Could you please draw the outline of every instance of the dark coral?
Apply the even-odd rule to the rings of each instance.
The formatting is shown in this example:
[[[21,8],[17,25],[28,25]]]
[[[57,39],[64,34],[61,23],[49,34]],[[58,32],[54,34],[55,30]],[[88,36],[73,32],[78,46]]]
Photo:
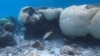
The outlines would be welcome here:
[[[29,7],[30,8],[25,8],[25,9],[21,11],[28,14],[29,14],[29,16],[24,24],[25,28],[25,32],[24,33],[25,39],[31,39],[35,37],[41,37],[42,36],[47,32],[51,30],[54,30],[52,31],[57,32],[59,29],[59,19],[49,20],[51,21],[47,20],[46,19],[42,13],[38,12],[39,9],[33,9]],[[44,8],[42,9],[46,9],[48,8]],[[24,12],[24,11],[28,11],[28,12]],[[36,17],[34,16],[38,16],[38,18]],[[29,12],[30,10],[32,12]],[[32,14],[30,14],[30,13],[31,13]]]
[[[16,18],[8,17],[10,18],[6,17],[2,19],[0,19],[0,47],[4,47],[14,45],[16,44],[14,38],[14,33],[16,29],[15,25],[16,27],[16,25],[14,21],[12,20]]]

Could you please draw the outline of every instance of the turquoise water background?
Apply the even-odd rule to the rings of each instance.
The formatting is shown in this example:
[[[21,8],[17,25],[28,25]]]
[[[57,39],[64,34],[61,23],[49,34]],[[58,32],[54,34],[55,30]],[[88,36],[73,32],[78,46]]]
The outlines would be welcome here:
[[[25,6],[29,6],[38,7],[42,6],[53,7],[63,7],[63,8],[71,5],[78,4],[76,5],[85,4],[89,4],[100,3],[100,0],[0,0],[0,18],[1,18],[5,16],[13,16],[17,17],[20,9]]]

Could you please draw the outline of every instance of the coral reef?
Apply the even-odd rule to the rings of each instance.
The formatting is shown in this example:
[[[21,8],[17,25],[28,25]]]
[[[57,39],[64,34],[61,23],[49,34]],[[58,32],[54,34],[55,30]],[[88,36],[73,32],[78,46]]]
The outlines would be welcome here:
[[[93,5],[89,5],[85,4],[87,5],[80,5],[78,6],[74,5],[66,8],[61,12],[59,23],[60,23],[60,27],[63,33],[68,36],[72,37],[76,37],[87,36],[87,34],[91,34],[94,38],[98,38],[99,40],[100,35],[99,37],[99,33],[98,35],[100,29],[99,24],[99,6]]]
[[[39,9],[39,12],[43,14],[46,19],[49,20],[59,19],[59,16],[63,9],[61,8],[50,8],[46,9]]]
[[[49,8],[45,9],[39,8],[35,9],[37,8],[33,8],[31,7],[27,6],[23,8],[22,8],[19,14],[19,21],[23,24],[25,28],[25,32],[24,33],[25,39],[27,39],[32,38],[36,36],[36,37],[41,36],[43,36],[47,31],[54,30],[55,31],[59,29],[59,17],[61,10],[62,9],[47,9]],[[53,29],[57,28],[56,29],[56,30]],[[53,17],[52,15],[53,13]]]
[[[99,26],[100,22],[100,9],[91,20],[89,27],[89,31],[91,35],[97,39],[100,39],[100,33],[99,35],[100,31],[100,24]]]
[[[60,8],[42,7],[34,8],[30,6],[26,6],[21,9],[19,13],[18,20],[18,22],[15,17],[9,16],[11,17],[5,17],[0,19],[0,56],[100,56],[100,25],[99,27],[100,21],[100,5],[95,5],[97,4],[92,5],[90,4],[87,4],[83,5],[76,5],[70,6],[64,9]],[[1,48],[2,47],[4,48]]]
[[[12,18],[9,19],[5,17],[5,18],[0,19],[0,47],[3,47],[11,45],[15,45],[16,44],[14,39],[14,35],[15,27],[16,26],[12,20],[11,21]]]
[[[43,50],[44,48],[44,44],[42,43],[38,40],[36,40],[35,43],[32,44],[32,47],[36,48],[40,50]]]

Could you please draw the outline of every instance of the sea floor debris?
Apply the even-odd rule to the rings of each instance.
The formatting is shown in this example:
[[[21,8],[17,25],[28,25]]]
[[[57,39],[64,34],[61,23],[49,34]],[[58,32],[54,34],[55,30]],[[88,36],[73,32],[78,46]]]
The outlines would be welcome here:
[[[16,23],[17,21],[12,20],[15,18],[11,17],[5,17],[4,20],[0,19],[0,56],[100,56],[100,40],[93,38],[94,37],[90,34],[86,36],[73,36],[72,35],[68,37],[68,35],[61,32],[61,30],[59,26],[59,18],[60,14],[62,11],[62,9],[50,8],[46,8],[44,11],[43,8],[39,9],[35,9],[31,7],[26,7],[21,9],[19,16],[20,21],[23,25],[24,26],[16,25]],[[66,28],[68,31],[66,31],[66,32],[70,31],[68,30],[69,28],[72,32],[71,33],[75,32],[79,35],[82,33],[80,31],[80,33],[75,30],[76,31],[71,30],[71,28],[75,29],[74,27],[68,28],[65,27],[66,24],[64,22],[63,28],[65,32]],[[87,7],[86,6],[84,7],[87,11],[87,9],[91,8],[91,6]],[[76,14],[80,17],[78,18],[81,19],[80,16],[80,14]],[[77,30],[80,30],[80,26],[79,28],[79,29],[76,27]],[[49,15],[48,12],[48,11],[51,11]],[[65,17],[67,14],[69,16],[67,12],[66,15],[64,13]],[[83,14],[86,16],[87,16],[87,14]],[[71,17],[74,19],[74,18],[72,15]],[[82,16],[83,18],[85,17],[83,16]],[[65,18],[64,17],[60,17],[63,18]],[[13,42],[14,44],[14,45],[12,44]],[[2,45],[3,43],[4,45],[4,46]],[[77,8],[78,9],[81,7]],[[78,11],[80,10],[75,10]],[[74,11],[72,14],[73,15]],[[83,15],[82,12],[81,14]],[[91,13],[90,11],[89,13]],[[68,17],[67,19],[69,19]],[[62,20],[61,22],[63,22]],[[20,24],[19,22],[18,24]],[[81,26],[83,25],[79,25]],[[9,44],[10,42],[10,46]],[[84,12],[84,9],[83,10]],[[58,17],[55,17],[56,16]],[[2,46],[4,47],[1,47]]]
[[[64,36],[58,35],[54,35],[50,37],[56,37],[57,39],[54,38],[50,40],[37,39],[29,40],[22,40],[24,41],[21,40],[19,44],[16,46],[8,46],[4,48],[0,48],[0,56],[97,56],[98,55],[99,56],[100,54],[100,50],[99,46],[90,46],[84,47],[84,45],[83,44],[79,44],[74,42],[75,43],[65,44],[64,42],[64,38],[63,40]],[[36,42],[41,43],[44,45],[44,48],[41,50],[32,46],[34,42],[36,45]],[[67,41],[68,40],[69,42],[69,39],[65,40]]]

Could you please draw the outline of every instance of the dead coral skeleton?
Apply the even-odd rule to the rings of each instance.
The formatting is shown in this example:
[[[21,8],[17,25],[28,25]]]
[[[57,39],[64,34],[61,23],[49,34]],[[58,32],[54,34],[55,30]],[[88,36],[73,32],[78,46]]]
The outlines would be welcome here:
[[[38,51],[36,52],[30,52],[25,55],[27,56],[40,56],[39,52]]]

